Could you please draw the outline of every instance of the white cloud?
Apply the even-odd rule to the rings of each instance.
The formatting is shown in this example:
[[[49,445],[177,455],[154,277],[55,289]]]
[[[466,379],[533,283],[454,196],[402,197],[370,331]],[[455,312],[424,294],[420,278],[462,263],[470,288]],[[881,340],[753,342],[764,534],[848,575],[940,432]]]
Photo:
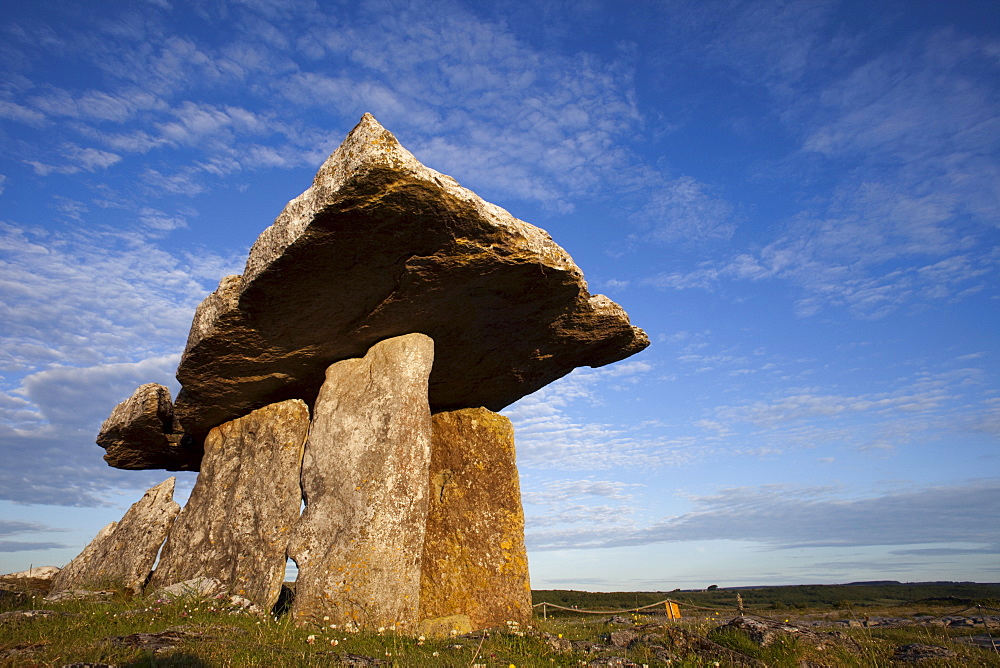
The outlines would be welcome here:
[[[758,542],[776,549],[827,547],[969,543],[986,548],[1000,541],[992,510],[1000,500],[1000,479],[971,480],[961,485],[915,488],[870,496],[851,497],[834,488],[813,488],[779,485],[724,489],[714,496],[692,496],[693,510],[680,516],[666,518],[652,525],[635,529],[609,526],[590,529],[566,529],[548,532],[534,530],[527,539],[530,549],[537,550],[578,549],[700,540],[732,540]]]
[[[168,254],[133,232],[92,232],[84,226],[64,234],[0,225],[0,248],[5,260],[0,266],[0,287],[6,296],[0,308],[0,369],[10,372],[36,371],[57,360],[86,364],[127,361],[182,349],[194,307],[214,287],[220,266],[234,266],[234,258],[221,259],[215,254],[179,259]]]
[[[502,412],[513,421],[517,438],[519,464],[538,469],[578,470],[605,470],[620,467],[653,467],[674,466],[704,459],[713,449],[691,437],[650,436],[643,427],[594,422],[578,417],[586,410],[579,404],[600,405],[602,393],[629,389],[654,367],[643,360],[631,360],[599,369],[578,368],[567,376],[516,402]]]
[[[45,118],[44,114],[19,104],[7,101],[0,101],[0,118],[5,118],[38,127],[44,124]]]
[[[737,227],[732,205],[708,192],[708,187],[689,176],[666,181],[654,189],[652,197],[642,208],[630,217],[644,231],[639,235],[633,235],[632,239],[669,243],[675,242],[700,243],[716,239],[728,241]]]

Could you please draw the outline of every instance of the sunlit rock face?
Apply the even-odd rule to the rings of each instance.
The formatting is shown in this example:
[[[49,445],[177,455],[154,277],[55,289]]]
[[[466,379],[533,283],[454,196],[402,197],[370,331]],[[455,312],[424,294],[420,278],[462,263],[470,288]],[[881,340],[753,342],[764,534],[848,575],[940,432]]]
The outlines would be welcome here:
[[[179,424],[174,418],[174,412],[169,389],[162,385],[150,383],[139,386],[128,399],[117,405],[103,424],[97,438],[97,443],[106,449],[105,460],[110,466],[123,469],[197,470],[201,455],[200,447],[191,448],[184,441]]]
[[[278,599],[284,575],[288,540],[299,517],[301,503],[300,472],[303,450],[310,423],[309,409],[302,400],[288,400],[255,410],[247,415],[212,429],[205,441],[204,456],[198,478],[187,503],[176,520],[147,590],[151,591],[196,578],[210,578],[222,584],[228,593],[245,598],[264,610],[270,610]]]
[[[297,563],[299,572],[291,615],[299,623],[326,617],[335,624],[412,629],[416,626],[419,605],[421,560],[427,516],[431,429],[431,416],[427,399],[428,380],[434,359],[434,341],[422,334],[410,334],[377,343],[363,358],[344,360],[329,366],[317,401],[302,464],[302,490],[306,505],[289,543],[288,555]]]
[[[464,615],[471,628],[489,628],[511,622],[526,625],[531,621],[532,611],[527,556],[524,543],[524,520],[515,452],[513,426],[508,418],[483,408],[472,408],[434,414],[432,421],[432,450],[429,481],[430,495],[421,572],[420,611],[422,630],[433,634],[438,628],[446,634],[451,630],[445,622]]]
[[[60,593],[69,590],[117,589],[135,594],[140,593],[152,569],[159,551],[180,509],[173,497],[175,478],[171,477],[161,483],[147,490],[141,499],[132,505],[120,521],[111,523],[104,527],[76,558],[60,571],[53,580],[49,595],[55,597]]]
[[[177,376],[183,387],[174,408],[185,433],[197,445],[211,428],[264,405],[295,397],[313,403],[331,362],[363,356],[376,342],[417,331],[435,340],[435,361],[429,381],[429,401],[433,412],[482,406],[496,411],[580,366],[601,366],[630,356],[649,344],[643,331],[631,326],[625,310],[602,295],[590,295],[579,267],[544,231],[483,200],[448,177],[424,166],[367,113],[320,169],[311,187],[291,202],[252,247],[243,276],[228,276],[197,310]]]

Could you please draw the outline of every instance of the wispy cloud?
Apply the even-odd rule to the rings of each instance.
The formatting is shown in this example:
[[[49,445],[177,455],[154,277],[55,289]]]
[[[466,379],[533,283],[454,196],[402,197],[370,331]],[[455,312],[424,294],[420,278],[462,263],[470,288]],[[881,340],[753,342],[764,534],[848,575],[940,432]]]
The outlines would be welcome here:
[[[832,488],[809,488],[781,485],[724,489],[715,495],[690,498],[695,509],[683,515],[667,518],[643,528],[625,530],[609,528],[533,531],[528,539],[531,549],[542,550],[639,545],[662,542],[724,539],[762,543],[776,549],[792,548],[969,543],[985,547],[996,544],[1000,535],[992,518],[992,509],[1000,500],[1000,479],[972,480],[962,485],[921,488],[863,497],[845,496],[843,490]]]
[[[820,39],[831,4],[759,9],[735,2],[737,20],[725,24],[745,45],[736,51],[726,39],[724,53],[739,53],[741,62],[730,63],[748,76],[765,82],[785,112],[781,121],[800,145],[784,159],[788,169],[808,167],[813,179],[828,179],[830,186],[823,195],[811,195],[767,243],[700,266],[648,277],[645,283],[662,289],[713,289],[724,281],[786,280],[802,291],[796,307],[800,316],[811,316],[833,305],[862,318],[880,318],[900,308],[960,299],[985,288],[996,278],[993,232],[1000,223],[1000,162],[996,160],[1000,123],[996,105],[998,64],[991,39],[960,35],[951,29],[919,33],[870,55],[857,44]],[[795,49],[775,42],[768,31],[787,20],[798,29],[785,32]],[[830,72],[829,61],[815,57],[821,48],[843,48],[842,65]]]
[[[580,470],[601,470],[619,467],[652,467],[673,466],[703,459],[712,448],[692,438],[674,438],[650,435],[639,427],[588,421],[579,417],[588,404],[599,405],[601,393],[629,389],[654,367],[644,361],[631,361],[600,369],[577,369],[569,375],[520,400],[503,411],[514,423],[518,441],[518,459],[520,463],[539,469]]]

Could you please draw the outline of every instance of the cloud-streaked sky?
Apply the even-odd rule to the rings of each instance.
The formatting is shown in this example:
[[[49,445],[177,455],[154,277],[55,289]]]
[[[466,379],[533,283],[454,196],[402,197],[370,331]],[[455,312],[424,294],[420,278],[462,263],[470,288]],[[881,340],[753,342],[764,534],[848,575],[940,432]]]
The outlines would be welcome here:
[[[423,162],[550,233],[583,267],[592,289],[619,301],[653,341],[649,349],[615,366],[577,371],[506,409],[516,428],[533,586],[609,590],[892,579],[996,581],[1000,575],[1000,365],[998,359],[1000,220],[1000,15],[993,1],[749,1],[527,2],[259,0],[92,2],[41,0],[0,9],[0,551],[0,572],[69,561],[97,531],[167,473],[110,470],[93,440],[103,418],[140,383],[161,382],[177,390],[173,375],[195,307],[224,274],[240,272],[250,246],[365,112],[370,112]],[[181,501],[193,483],[194,474],[179,474]]]

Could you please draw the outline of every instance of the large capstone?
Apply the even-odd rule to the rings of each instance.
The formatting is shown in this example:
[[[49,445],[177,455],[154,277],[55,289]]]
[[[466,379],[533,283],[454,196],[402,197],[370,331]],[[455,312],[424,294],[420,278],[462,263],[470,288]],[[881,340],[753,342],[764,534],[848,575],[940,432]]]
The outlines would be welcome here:
[[[160,384],[150,383],[139,386],[127,400],[117,405],[103,423],[96,442],[107,450],[104,459],[111,466],[123,469],[138,469],[197,470],[202,451],[197,446],[189,447],[174,416],[173,406],[168,388]]]
[[[279,597],[285,569],[287,544],[299,515],[301,500],[299,475],[304,445],[309,427],[309,410],[302,400],[288,400],[256,410],[245,416],[214,428],[205,440],[205,452],[200,473],[187,503],[175,522],[149,586],[150,591],[198,578],[210,578],[222,583],[228,593],[245,598],[265,610],[270,610]]]
[[[136,593],[140,593],[156,560],[157,555],[180,508],[172,498],[176,479],[171,477],[161,483],[147,490],[142,498],[131,506],[120,521],[105,526],[80,554],[57,574],[48,595],[55,596],[66,590],[114,589]]]
[[[530,623],[532,612],[527,558],[524,541],[524,520],[515,454],[513,426],[508,418],[483,408],[476,408],[435,414],[432,419],[432,453],[429,479],[430,497],[421,574],[420,609],[421,629],[428,633],[451,632],[447,622],[466,618],[470,629],[489,628],[511,622],[526,625]]]
[[[317,400],[302,465],[302,487],[306,506],[289,545],[289,556],[295,560],[299,572],[291,615],[298,622],[328,618],[330,623],[409,630],[416,627],[419,603],[421,558],[426,524],[431,432],[431,417],[427,399],[427,382],[434,359],[434,341],[422,334],[410,334],[377,343],[364,358],[344,360],[330,366]]]
[[[376,342],[416,331],[435,340],[435,361],[429,382],[429,402],[434,411],[483,406],[496,411],[580,366],[602,366],[632,355],[649,345],[645,332],[632,326],[623,308],[602,295],[590,295],[580,269],[546,232],[483,200],[448,177],[424,166],[368,113],[318,171],[311,187],[291,202],[254,244],[242,276],[228,276],[197,310],[177,375],[182,387],[174,408],[186,434],[197,444],[211,428],[265,405],[289,398],[315,399],[330,363],[363,356]]]

